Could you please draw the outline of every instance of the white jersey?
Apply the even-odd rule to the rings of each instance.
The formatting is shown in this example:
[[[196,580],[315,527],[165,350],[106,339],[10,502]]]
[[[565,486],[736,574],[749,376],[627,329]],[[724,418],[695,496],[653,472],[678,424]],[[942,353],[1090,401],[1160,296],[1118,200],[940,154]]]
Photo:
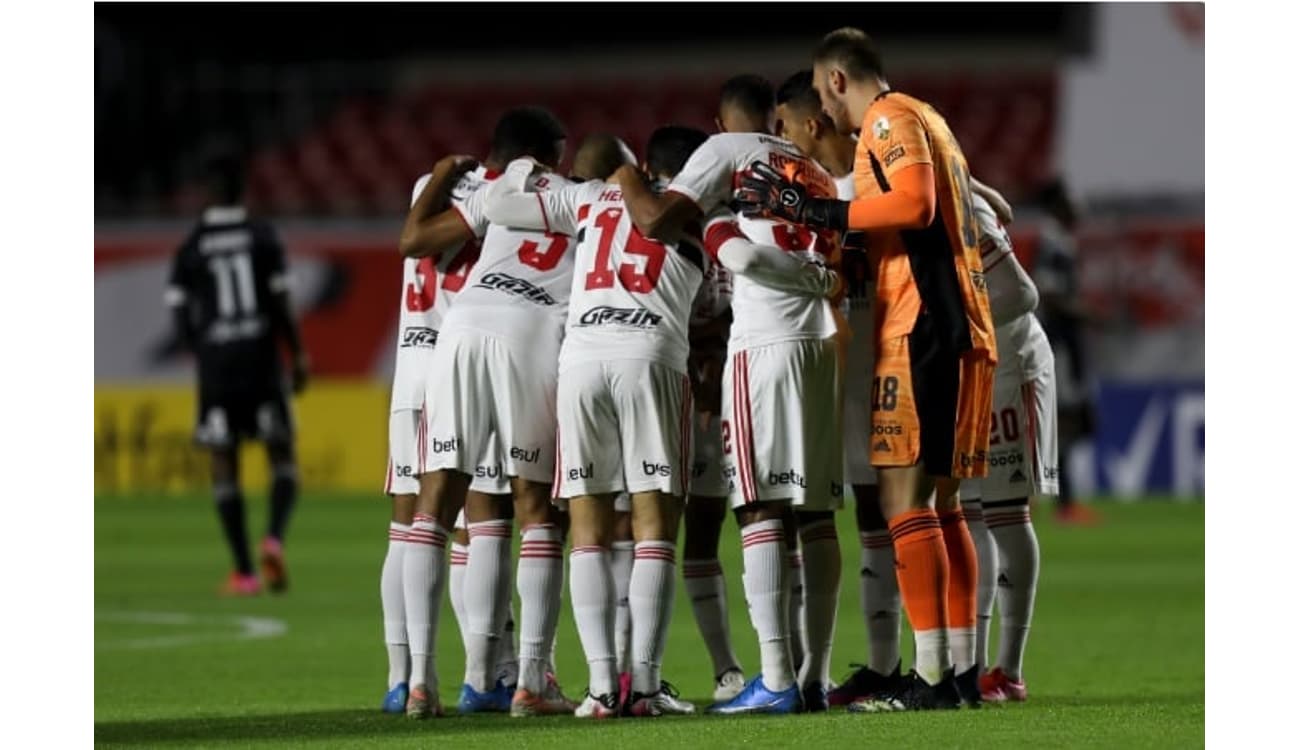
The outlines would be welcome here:
[[[479,258],[457,298],[455,305],[444,319],[444,334],[460,330],[475,330],[527,347],[542,344],[558,347],[567,313],[574,266],[574,239],[567,234],[510,228],[490,223],[484,212],[484,191],[476,191],[462,204],[454,204],[481,245]],[[529,177],[528,188],[540,192],[561,188],[571,183],[566,179],[551,172]],[[486,179],[495,180],[498,174],[490,174]]]
[[[708,265],[692,306],[690,324],[701,325],[717,319],[727,312],[731,305],[733,293],[733,276],[721,263],[713,262]]]
[[[711,137],[695,151],[668,189],[693,199],[706,217],[718,206],[728,203],[739,178],[756,161],[764,162],[805,184],[810,195],[820,197],[836,197],[835,183],[825,170],[800,152],[793,143],[776,137],[754,133],[723,133]],[[830,302],[821,296],[801,295],[769,288],[739,275],[734,279],[733,311],[734,319],[731,331],[732,351],[778,342],[830,337],[837,331]],[[740,229],[752,242],[775,246],[796,254],[805,261],[834,262],[838,253],[838,239],[833,233],[814,230],[775,220],[739,217]]]
[[[1051,367],[1051,351],[1044,333],[1033,313],[1037,305],[1038,295],[1035,285],[1014,254],[1009,236],[990,205],[984,198],[975,194],[973,198],[980,247],[999,356],[998,370],[1015,370],[1027,382]]]
[[[618,185],[595,181],[537,193],[547,224],[555,232],[578,237],[565,337],[560,356],[560,371],[574,364],[587,361],[646,360],[658,362],[678,372],[685,373],[689,350],[688,327],[691,308],[702,280],[705,258],[699,246],[690,242],[666,243],[647,239],[634,227]]]
[[[404,260],[401,296],[399,303],[399,322],[391,406],[392,411],[420,408],[424,398],[424,382],[441,325],[453,299],[463,287],[479,255],[479,243],[472,239],[456,251],[444,253],[436,262],[429,258],[408,258]],[[486,183],[486,169],[480,167],[463,175],[454,187],[451,195],[452,205],[462,205]],[[415,184],[411,200],[413,206],[432,176],[425,173]]]

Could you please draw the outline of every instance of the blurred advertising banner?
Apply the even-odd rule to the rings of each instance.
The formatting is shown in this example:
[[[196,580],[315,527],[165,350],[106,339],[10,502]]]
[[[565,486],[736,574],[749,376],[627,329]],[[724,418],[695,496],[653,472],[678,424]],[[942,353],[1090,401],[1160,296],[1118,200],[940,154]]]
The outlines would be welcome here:
[[[1070,466],[1075,483],[1075,493],[1081,496],[1103,495],[1125,500],[1139,499],[1148,495],[1169,496],[1182,500],[1203,499],[1205,483],[1205,400],[1203,382],[1175,381],[1140,383],[1104,380],[1097,390],[1096,430],[1090,440],[1080,441],[1070,458]]]
[[[205,493],[211,490],[206,453],[192,443],[197,399],[193,387],[174,384],[97,385],[95,392],[94,474],[96,495],[172,494]],[[389,389],[371,381],[341,382],[317,381],[301,396],[293,399],[293,417],[296,430],[300,480],[304,490],[347,490],[380,494],[386,469]],[[240,454],[242,484],[245,492],[256,494],[268,491],[270,477],[264,449],[259,444],[247,443]]]

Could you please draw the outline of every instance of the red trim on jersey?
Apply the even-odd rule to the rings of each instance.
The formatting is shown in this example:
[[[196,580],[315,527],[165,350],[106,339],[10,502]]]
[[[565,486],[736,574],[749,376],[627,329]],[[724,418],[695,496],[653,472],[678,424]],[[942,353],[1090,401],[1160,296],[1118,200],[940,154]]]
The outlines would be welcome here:
[[[718,260],[718,253],[722,244],[730,239],[739,238],[744,239],[745,235],[740,230],[737,223],[733,221],[719,221],[710,225],[704,235],[704,249],[714,260]]]
[[[997,258],[991,263],[987,266],[982,270],[986,273],[996,266],[1000,263],[1004,261],[1011,253],[1008,252],[1003,254]]]
[[[1025,420],[1027,424],[1025,439],[1025,449],[1030,458],[1029,465],[1033,474],[1033,483],[1036,487],[1042,475],[1040,469],[1040,457],[1037,453],[1037,441],[1036,437],[1038,430],[1036,419],[1034,392],[1034,386],[1032,382],[1021,384],[1022,405],[1025,410]]]
[[[577,221],[580,222],[586,219],[590,213],[591,205],[589,204],[584,204],[579,206],[577,213]]]
[[[549,233],[552,231],[548,219],[545,204],[540,193],[534,193],[538,203],[546,232]]]
[[[392,486],[394,475],[393,462],[390,454],[387,463],[387,467],[385,485],[384,490],[386,494],[392,494]]]
[[[485,166],[484,169],[484,176],[485,180],[495,180],[503,174],[503,171],[493,169]]]

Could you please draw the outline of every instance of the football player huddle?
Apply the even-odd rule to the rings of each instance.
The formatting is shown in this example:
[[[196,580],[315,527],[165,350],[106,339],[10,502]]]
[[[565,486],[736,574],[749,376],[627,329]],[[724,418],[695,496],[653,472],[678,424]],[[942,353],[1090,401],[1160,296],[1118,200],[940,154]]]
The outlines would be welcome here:
[[[579,145],[568,176],[555,173],[567,146],[564,126],[544,108],[520,107],[501,115],[485,156],[447,156],[417,182],[400,243],[404,263],[385,490],[393,505],[380,589],[390,672],[383,710],[419,718],[442,715],[435,645],[443,594],[448,590],[466,654],[458,711],[597,718],[696,714],[661,673],[679,570],[716,677],[710,714],[791,713],[840,706],[862,712],[962,707],[1026,697],[1022,663],[1038,573],[1038,547],[1029,518],[1030,496],[1055,493],[1055,408],[1052,354],[1033,314],[1038,297],[1003,228],[1011,210],[996,192],[971,178],[958,143],[932,107],[888,87],[876,47],[862,31],[842,28],[821,40],[811,70],[794,74],[777,90],[760,76],[735,76],[721,90],[715,135],[671,124],[656,129],[639,157],[614,135],[592,136]],[[834,521],[849,487],[854,497],[861,546],[860,593],[868,640],[866,664],[836,686],[829,672],[843,559]],[[739,526],[744,569],[740,581],[762,662],[748,681],[732,649],[719,542],[728,504]],[[568,549],[568,599],[588,666],[586,693],[572,702],[557,682],[554,650]],[[916,665],[904,674],[899,639],[904,610],[916,635]],[[995,591],[1002,622],[997,660],[990,663],[987,642]]]

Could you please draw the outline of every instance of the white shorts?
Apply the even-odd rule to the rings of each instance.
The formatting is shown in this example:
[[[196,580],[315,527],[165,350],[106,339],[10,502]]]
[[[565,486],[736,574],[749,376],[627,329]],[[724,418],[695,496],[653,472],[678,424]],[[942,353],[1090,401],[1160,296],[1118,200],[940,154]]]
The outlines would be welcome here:
[[[389,459],[384,492],[390,495],[419,494],[418,476],[425,471],[422,461],[422,452],[419,447],[425,440],[426,423],[420,409],[404,409],[391,412],[389,424]],[[498,452],[494,442],[485,456],[481,458],[473,473],[469,489],[489,494],[509,494],[511,490],[508,481],[503,475]]]
[[[860,372],[848,371],[845,377],[843,427],[844,466],[846,483],[853,485],[873,485],[877,483],[877,472],[870,462],[870,442],[871,420],[869,399],[870,395],[870,371]]]
[[[559,428],[555,483],[559,497],[625,492],[631,493],[657,491],[684,498],[689,484],[691,440],[690,416],[694,413],[688,376],[660,363],[641,360],[616,360],[603,362],[583,362],[568,367],[560,374],[557,401]]]
[[[444,332],[435,351],[426,389],[427,433],[423,451],[425,472],[448,469],[475,476],[479,460],[494,448],[499,454],[503,477],[518,477],[538,483],[551,483],[554,474],[556,369],[559,356],[555,346],[543,345],[535,351],[517,352],[500,340],[472,331],[458,331],[450,335]]]
[[[836,348],[832,338],[777,343],[730,352],[723,374],[723,450],[732,508],[762,501],[789,500],[793,506],[810,511],[836,511],[843,506],[844,483],[841,414],[841,390]]]
[[[731,494],[730,484],[726,478],[722,445],[722,421],[719,415],[707,415],[707,423],[704,416],[697,413],[692,417],[693,431],[693,455],[690,491],[691,496],[708,498],[727,497]]]
[[[988,460],[988,475],[981,479],[963,480],[961,490],[962,499],[980,497],[985,503],[1031,497],[1037,495],[1059,495],[1059,482],[1056,413],[1055,376],[1050,367],[1025,381],[1018,370],[1011,368],[1006,371],[999,367],[995,376],[993,405]]]

